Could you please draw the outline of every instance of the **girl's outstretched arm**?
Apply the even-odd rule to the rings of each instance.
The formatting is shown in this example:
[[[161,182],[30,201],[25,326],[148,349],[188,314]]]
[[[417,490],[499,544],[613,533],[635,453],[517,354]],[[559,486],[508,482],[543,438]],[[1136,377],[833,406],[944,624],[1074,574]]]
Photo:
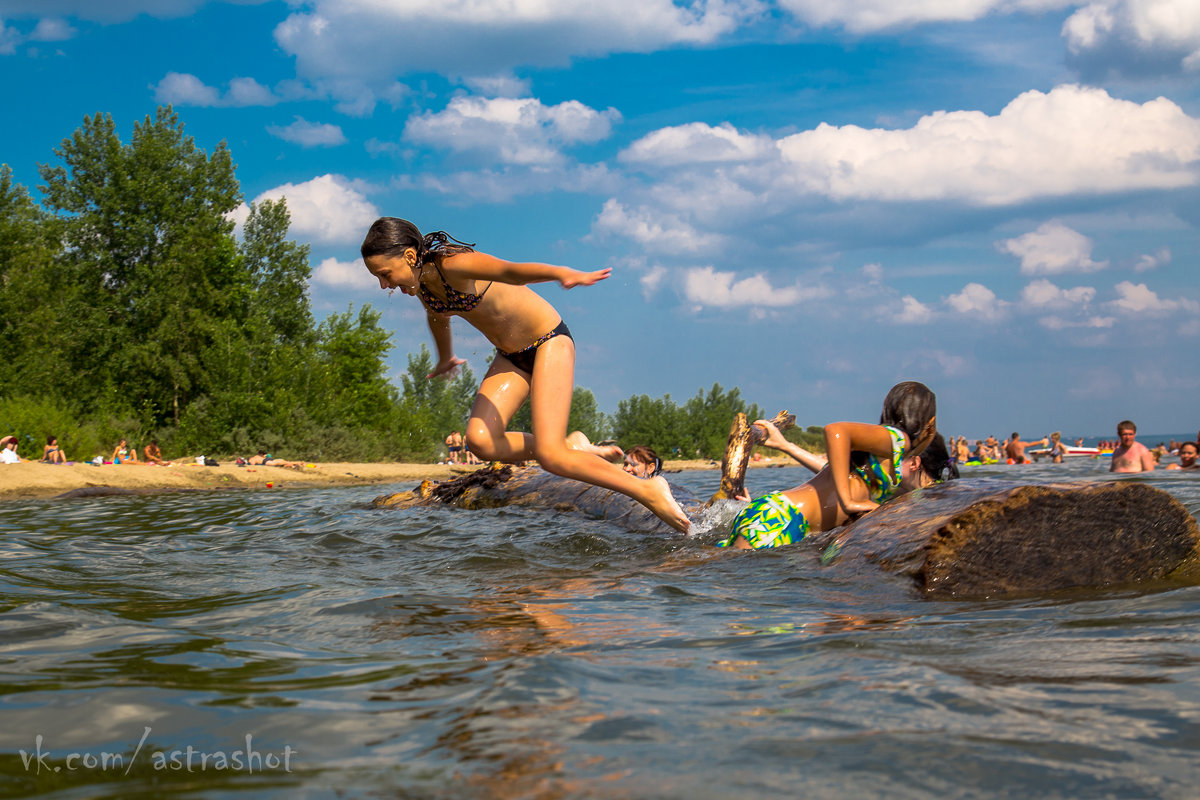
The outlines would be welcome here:
[[[427,311],[427,322],[434,341],[438,360],[432,372],[428,374],[426,378],[434,378],[448,373],[465,362],[465,360],[455,357],[453,352],[452,333],[450,323],[450,317]]]
[[[566,288],[583,285],[591,285],[608,277],[611,272],[610,268],[587,272],[566,267],[534,262],[509,262],[484,253],[473,251],[453,255],[445,258],[442,263],[444,273],[462,278],[494,281],[518,285],[556,281]]]
[[[803,466],[816,474],[828,464],[827,459],[811,452],[787,440],[774,424],[767,420],[758,420],[752,424],[760,426],[767,431],[768,437],[761,444],[788,454]]]
[[[824,430],[829,466],[839,502],[848,515],[871,511],[879,506],[871,500],[855,501],[850,498],[850,454],[852,450],[865,451],[884,458],[892,458],[892,442],[890,434],[884,425],[850,422],[836,422],[825,426]],[[909,444],[906,436],[905,447]]]

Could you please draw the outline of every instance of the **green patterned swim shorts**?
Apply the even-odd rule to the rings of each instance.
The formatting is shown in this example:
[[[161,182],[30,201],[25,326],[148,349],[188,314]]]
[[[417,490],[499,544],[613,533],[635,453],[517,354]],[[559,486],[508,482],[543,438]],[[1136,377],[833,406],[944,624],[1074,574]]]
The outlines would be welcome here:
[[[770,548],[801,541],[809,530],[809,524],[803,513],[781,492],[773,492],[755,499],[734,519],[731,537],[718,543],[722,547],[731,546],[739,535],[744,537],[753,549]]]

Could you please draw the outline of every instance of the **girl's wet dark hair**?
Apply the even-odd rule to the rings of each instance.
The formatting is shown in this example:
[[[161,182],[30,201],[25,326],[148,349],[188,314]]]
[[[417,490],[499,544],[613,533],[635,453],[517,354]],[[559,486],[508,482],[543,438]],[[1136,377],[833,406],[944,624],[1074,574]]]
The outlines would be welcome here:
[[[905,381],[894,385],[885,398],[880,417],[880,424],[896,428],[905,433],[911,444],[919,440],[926,426],[936,414],[936,396],[928,387],[918,381]],[[862,467],[868,463],[870,454],[863,451],[852,451],[850,457],[851,466]],[[944,438],[941,446],[945,448]]]
[[[927,424],[936,414],[936,396],[928,387],[918,381],[905,381],[895,385],[885,398],[879,424],[898,428],[906,434],[911,442],[917,441]]]
[[[418,264],[432,263],[443,255],[464,252],[472,252],[475,245],[462,242],[443,231],[436,231],[423,236],[413,223],[403,219],[392,217],[381,217],[371,225],[361,247],[361,254],[364,260],[376,256],[399,256],[409,248],[415,249],[418,257]]]
[[[958,479],[960,475],[955,458],[951,457],[942,434],[937,433],[922,454],[920,454],[921,468],[932,480],[940,482],[945,480]]]

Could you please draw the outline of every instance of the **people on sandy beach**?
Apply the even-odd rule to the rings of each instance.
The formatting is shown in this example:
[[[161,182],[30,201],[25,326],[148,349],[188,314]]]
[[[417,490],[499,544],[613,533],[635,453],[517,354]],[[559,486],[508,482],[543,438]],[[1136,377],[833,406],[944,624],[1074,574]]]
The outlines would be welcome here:
[[[1136,425],[1130,420],[1124,420],[1117,424],[1117,433],[1119,442],[1112,452],[1110,471],[1117,473],[1131,473],[1153,471],[1156,466],[1156,460],[1150,450],[1141,443],[1136,441]]]
[[[485,254],[441,231],[424,235],[409,221],[385,216],[371,225],[360,250],[365,264],[382,288],[420,298],[439,359],[429,377],[448,375],[465,361],[454,355],[450,319],[460,315],[496,347],[496,355],[478,390],[466,431],[466,446],[480,458],[491,461],[522,462],[533,458],[549,472],[620,492],[640,502],[677,530],[685,531],[691,526],[663,477],[641,481],[598,454],[569,446],[566,439],[574,377],[575,345],[568,328],[554,307],[526,284],[556,281],[564,288],[590,286],[609,277],[611,269],[586,271],[534,262],[510,262]],[[531,405],[532,433],[507,431],[510,420],[527,398]]]
[[[112,464],[137,463],[137,458],[136,449],[129,447],[127,440],[123,438],[114,449],[111,459]]]
[[[145,463],[150,464],[164,466],[169,466],[170,463],[163,460],[160,448],[155,440],[151,440],[143,449]]]
[[[457,464],[461,462],[460,453],[463,447],[463,441],[461,433],[456,430],[448,434],[444,441],[447,448],[448,457],[447,459],[449,464]]]
[[[8,435],[0,439],[0,463],[19,463],[23,461],[17,453],[17,438],[12,435]]]
[[[817,473],[812,479],[789,490],[771,492],[755,499],[735,517],[730,535],[717,546],[745,549],[771,548],[798,542],[808,534],[838,527],[897,495],[931,483],[948,467],[951,457],[941,436],[936,432],[936,396],[922,383],[908,381],[894,386],[885,399],[879,424],[836,422],[825,426],[826,460],[786,440],[777,428],[765,419],[754,422],[768,431],[764,445],[783,451]]]
[[[57,437],[50,434],[47,438],[47,443],[43,449],[43,456],[42,461],[46,463],[57,464],[65,464],[67,460],[63,451],[58,442]]]
[[[299,461],[291,461],[280,458],[276,458],[264,450],[259,450],[258,453],[245,460],[246,464],[253,466],[269,466],[290,468],[299,470],[303,470],[305,466],[305,462]]]

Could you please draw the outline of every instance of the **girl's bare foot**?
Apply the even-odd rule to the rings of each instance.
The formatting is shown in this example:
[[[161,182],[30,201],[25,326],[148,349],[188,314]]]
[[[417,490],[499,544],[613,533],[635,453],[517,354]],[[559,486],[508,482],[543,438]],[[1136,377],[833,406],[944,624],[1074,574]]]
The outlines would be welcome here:
[[[579,438],[572,438],[575,434],[567,437],[568,445],[574,449],[596,455],[612,463],[621,463],[624,458],[624,451],[615,444],[600,445],[592,443],[580,434]]]
[[[662,520],[680,532],[687,533],[691,523],[675,499],[665,478],[660,475],[646,480],[650,494],[649,501],[644,504]]]

